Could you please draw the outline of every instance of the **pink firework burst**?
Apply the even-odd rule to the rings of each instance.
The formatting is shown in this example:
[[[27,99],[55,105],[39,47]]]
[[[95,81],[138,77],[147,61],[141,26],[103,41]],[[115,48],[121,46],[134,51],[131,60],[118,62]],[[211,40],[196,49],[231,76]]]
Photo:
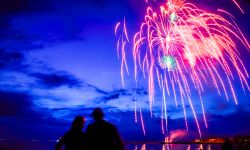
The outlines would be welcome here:
[[[235,78],[235,72],[240,81],[243,91],[250,90],[247,80],[249,76],[240,57],[235,41],[239,41],[248,49],[250,48],[249,44],[237,25],[233,19],[233,17],[228,11],[218,9],[218,12],[226,16],[228,19],[218,14],[210,13],[200,9],[192,3],[176,0],[168,0],[165,5],[160,6],[158,10],[154,10],[150,5],[147,9],[144,22],[140,25],[140,30],[134,35],[133,42],[134,71],[136,82],[138,77],[138,72],[142,71],[144,77],[148,79],[148,86],[150,105],[151,111],[154,101],[156,81],[159,87],[162,91],[164,111],[165,121],[167,117],[166,104],[167,106],[166,97],[173,94],[176,105],[179,103],[182,104],[185,121],[188,130],[188,127],[185,106],[186,101],[192,110],[200,136],[201,136],[200,127],[191,97],[191,91],[197,91],[200,101],[206,128],[207,126],[205,111],[203,103],[202,94],[206,92],[205,88],[208,84],[212,84],[217,91],[219,95],[225,95],[226,99],[230,100],[230,94],[233,98],[236,105],[238,102],[237,97],[232,83]],[[118,23],[115,29],[116,36],[119,28],[123,30],[122,34],[118,37],[117,49],[122,61],[121,66],[121,73],[123,85],[124,85],[123,76],[125,67],[128,73],[126,58],[126,51],[125,46],[129,41],[127,33],[125,19],[123,23]],[[178,100],[176,95],[181,96]],[[229,86],[230,91],[227,90],[227,86]],[[167,128],[167,120],[165,125]]]

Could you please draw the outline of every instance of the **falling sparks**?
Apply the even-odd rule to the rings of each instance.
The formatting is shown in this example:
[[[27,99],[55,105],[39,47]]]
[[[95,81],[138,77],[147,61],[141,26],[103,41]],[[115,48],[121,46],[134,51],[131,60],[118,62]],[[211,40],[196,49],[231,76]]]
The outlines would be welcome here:
[[[236,0],[232,0],[234,4],[238,7],[240,11],[244,14],[244,11],[243,10]]]
[[[154,100],[156,82],[162,91],[163,103],[163,109],[162,114],[165,118],[166,123],[165,125],[167,128],[167,121],[166,106],[167,104],[166,97],[173,95],[175,98],[176,107],[178,103],[182,104],[186,127],[188,128],[185,105],[189,105],[195,120],[200,137],[201,137],[201,130],[191,96],[195,90],[198,95],[200,100],[204,123],[207,128],[207,124],[202,95],[206,92],[204,88],[208,85],[212,85],[216,90],[219,95],[225,95],[226,99],[230,99],[230,94],[236,105],[238,101],[232,81],[236,78],[235,73],[240,81],[243,91],[250,90],[247,80],[249,76],[240,57],[240,53],[236,45],[235,40],[239,41],[248,49],[250,48],[249,44],[237,25],[232,14],[222,9],[218,9],[218,14],[210,13],[200,9],[194,4],[179,0],[168,0],[165,5],[159,6],[159,10],[155,10],[149,5],[147,9],[144,21],[141,25],[139,31],[134,35],[133,42],[134,73],[136,81],[140,70],[148,80],[149,101],[151,111]],[[128,71],[125,46],[129,41],[125,20],[124,18],[123,25],[119,22],[114,29],[118,40],[117,49],[121,57],[121,70],[122,82],[124,86],[124,70]],[[244,13],[237,2],[233,0],[237,7]],[[143,119],[141,118],[144,135],[145,133]],[[181,96],[179,100],[175,96]],[[120,29],[120,34],[117,33]],[[162,126],[165,124],[162,121]]]

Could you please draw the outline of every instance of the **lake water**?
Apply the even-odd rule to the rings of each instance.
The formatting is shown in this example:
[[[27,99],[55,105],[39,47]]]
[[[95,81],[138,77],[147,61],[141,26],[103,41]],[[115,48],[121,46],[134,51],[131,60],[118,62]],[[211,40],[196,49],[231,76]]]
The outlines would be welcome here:
[[[169,145],[165,144],[148,144],[134,145],[130,144],[132,145],[127,145],[127,149],[130,150],[202,150],[221,150],[221,144],[202,144],[204,145],[196,144],[173,144]]]
[[[126,150],[201,150],[199,149],[203,148],[203,150],[221,150],[221,144],[206,144],[202,145],[196,144],[173,144],[169,145],[155,144],[125,144]],[[1,143],[0,146],[0,150],[53,150],[54,148],[55,142],[16,142],[11,144],[7,143]]]

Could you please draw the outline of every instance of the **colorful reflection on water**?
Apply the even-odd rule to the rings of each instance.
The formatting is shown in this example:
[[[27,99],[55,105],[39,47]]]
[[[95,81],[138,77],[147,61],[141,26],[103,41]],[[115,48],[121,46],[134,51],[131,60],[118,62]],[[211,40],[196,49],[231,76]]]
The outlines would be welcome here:
[[[221,150],[221,144],[201,144],[203,145],[195,144],[126,144],[125,146],[126,150]],[[23,150],[47,150],[54,149],[55,143],[56,142],[20,142],[16,143],[0,143],[0,150],[14,150],[18,149]],[[236,149],[237,147],[237,145],[233,145],[235,146]]]
[[[137,144],[139,145],[128,144],[126,148],[129,150],[221,150],[221,144]]]

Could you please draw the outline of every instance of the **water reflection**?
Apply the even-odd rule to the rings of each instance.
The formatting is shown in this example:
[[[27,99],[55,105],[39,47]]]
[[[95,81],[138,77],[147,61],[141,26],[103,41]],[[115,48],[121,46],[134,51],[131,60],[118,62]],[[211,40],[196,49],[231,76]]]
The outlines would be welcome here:
[[[135,145],[134,150],[138,150],[138,145]]]
[[[219,144],[188,144],[139,144],[137,145],[133,145],[133,147],[129,147],[128,150],[221,150],[221,145]]]
[[[201,144],[200,143],[197,149],[198,150],[203,150],[203,145]]]
[[[141,148],[141,150],[146,150],[146,144],[143,144]]]
[[[211,147],[210,143],[209,145],[208,145],[206,150],[212,150]]]

